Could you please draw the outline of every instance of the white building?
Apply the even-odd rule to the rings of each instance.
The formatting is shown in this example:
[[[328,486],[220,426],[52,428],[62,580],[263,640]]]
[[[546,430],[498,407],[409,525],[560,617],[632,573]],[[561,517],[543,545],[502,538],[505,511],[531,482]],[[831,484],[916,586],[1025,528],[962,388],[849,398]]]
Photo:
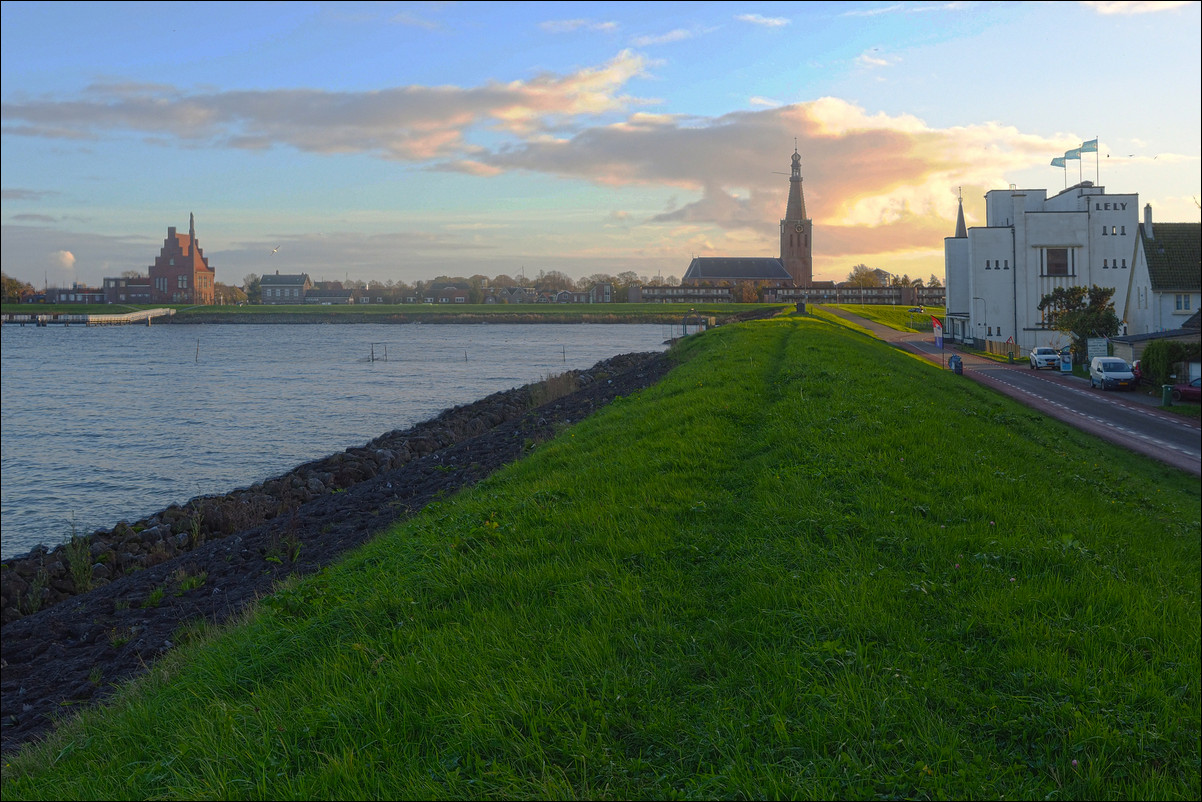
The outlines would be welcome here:
[[[1036,345],[1059,347],[1069,344],[1069,335],[1046,327],[1039,306],[1041,299],[1057,287],[1094,286],[1114,288],[1114,304],[1120,320],[1124,320],[1138,233],[1138,195],[1134,193],[1110,194],[1088,180],[1047,198],[1047,190],[1020,189],[996,190],[986,193],[986,226],[965,229],[961,204],[956,235],[945,239],[946,303],[945,336],[997,353],[1014,352],[1018,357]]]
[[[1202,223],[1160,223],[1153,226],[1151,206],[1147,204],[1136,242],[1132,273],[1125,302],[1127,334],[1136,335],[1180,330],[1202,303]]]

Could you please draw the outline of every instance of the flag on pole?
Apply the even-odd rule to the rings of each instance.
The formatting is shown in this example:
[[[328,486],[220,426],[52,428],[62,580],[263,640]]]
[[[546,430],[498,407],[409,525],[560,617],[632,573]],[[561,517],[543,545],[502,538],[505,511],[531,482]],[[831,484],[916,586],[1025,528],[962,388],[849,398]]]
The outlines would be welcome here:
[[[1056,157],[1051,160],[1051,166],[1065,168],[1066,164],[1065,157]]]
[[[935,338],[935,346],[941,349],[943,348],[943,329],[940,321],[937,317],[931,316]]]
[[[1081,160],[1082,148],[1072,149],[1073,150],[1066,151],[1063,158],[1066,160]]]
[[[1098,138],[1093,139],[1085,142],[1084,141],[1078,151],[1080,153],[1098,153]]]

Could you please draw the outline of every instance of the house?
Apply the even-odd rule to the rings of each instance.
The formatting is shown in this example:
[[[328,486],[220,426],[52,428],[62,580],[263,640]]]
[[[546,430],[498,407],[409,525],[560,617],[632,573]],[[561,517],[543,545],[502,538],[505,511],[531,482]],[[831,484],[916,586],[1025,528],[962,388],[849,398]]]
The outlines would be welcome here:
[[[1123,320],[1138,232],[1137,193],[1110,193],[1086,180],[1049,198],[1045,189],[998,189],[986,193],[986,226],[965,228],[961,199],[955,236],[945,239],[946,305],[945,337],[997,353],[1023,352],[1038,345],[1058,347],[1068,344],[1068,335],[1050,327],[1039,308],[1042,298],[1058,287],[1094,286],[1113,288],[1117,315]]]
[[[333,305],[354,304],[353,290],[348,289],[314,288],[304,292],[303,303],[308,304]]]
[[[427,298],[427,302],[433,302],[441,304],[466,304],[468,301],[469,293],[469,289],[451,286],[447,286],[431,291],[433,295]],[[429,300],[432,296],[433,301]]]
[[[91,287],[78,283],[73,283],[71,288],[46,288],[44,295],[44,303],[57,304],[75,303],[82,304],[101,304],[106,302],[104,289]]]
[[[1153,223],[1151,204],[1144,206],[1144,221],[1140,224],[1133,257],[1131,279],[1123,305],[1127,336],[1183,329],[1183,323],[1196,314],[1202,304],[1202,223]]]
[[[308,291],[313,290],[313,284],[307,274],[281,274],[277,270],[275,274],[265,275],[260,278],[260,285],[261,303],[267,305],[302,304]]]
[[[708,303],[729,303],[733,301],[732,287],[690,286],[632,285],[628,291],[628,301],[632,303],[685,303],[689,304]]]
[[[151,280],[149,276],[139,276],[137,277],[124,277],[104,278],[103,286],[106,303],[137,304],[153,304]]]

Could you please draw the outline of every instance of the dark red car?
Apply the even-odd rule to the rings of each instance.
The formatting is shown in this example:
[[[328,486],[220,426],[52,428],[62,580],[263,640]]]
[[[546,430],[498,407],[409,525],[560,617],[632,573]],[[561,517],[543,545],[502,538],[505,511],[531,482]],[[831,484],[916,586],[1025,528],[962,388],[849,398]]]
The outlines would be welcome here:
[[[1195,378],[1191,382],[1175,384],[1172,389],[1171,393],[1173,401],[1188,401],[1196,403],[1202,403],[1202,378]]]

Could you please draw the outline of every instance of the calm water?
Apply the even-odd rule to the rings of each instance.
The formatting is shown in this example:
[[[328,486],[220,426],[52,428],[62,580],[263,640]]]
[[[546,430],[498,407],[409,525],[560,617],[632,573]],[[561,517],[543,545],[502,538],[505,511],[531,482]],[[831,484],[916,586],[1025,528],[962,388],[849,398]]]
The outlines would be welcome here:
[[[75,531],[82,534],[140,518],[199,495],[224,493],[286,472],[294,467],[431,418],[444,410],[569,369],[581,369],[619,353],[662,350],[671,330],[659,325],[534,324],[318,325],[173,325],[88,328],[81,326],[2,326],[0,473],[0,551],[5,558],[26,552],[39,543],[55,546]]]

